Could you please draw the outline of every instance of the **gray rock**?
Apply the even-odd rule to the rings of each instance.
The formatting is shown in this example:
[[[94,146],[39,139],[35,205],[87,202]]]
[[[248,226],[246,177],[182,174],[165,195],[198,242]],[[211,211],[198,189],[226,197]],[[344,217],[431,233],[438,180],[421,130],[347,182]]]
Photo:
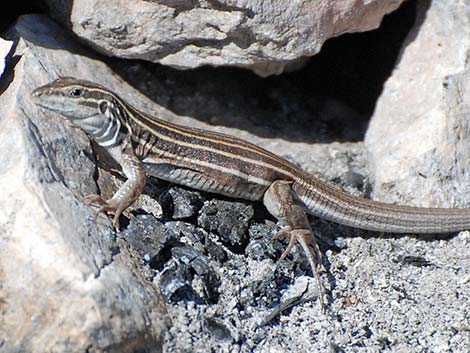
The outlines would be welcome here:
[[[142,59],[178,68],[193,68],[205,65],[222,66],[234,66],[248,68],[263,76],[278,74],[301,65],[305,58],[317,54],[327,39],[345,33],[367,31],[378,27],[384,15],[394,10],[401,4],[401,0],[343,1],[311,0],[300,2],[278,1],[193,1],[174,1],[170,0],[125,2],[111,2],[104,0],[46,0],[52,15],[71,28],[76,34],[102,53],[123,58]]]
[[[470,122],[468,118],[470,111],[470,6],[468,2],[449,2],[444,0],[418,1],[417,19],[405,42],[396,68],[384,86],[384,90],[377,103],[365,140],[371,161],[371,171],[374,182],[374,197],[381,200],[433,207],[470,206],[470,175],[468,171],[470,167]]]
[[[217,301],[219,280],[217,273],[213,270],[211,259],[203,253],[211,255],[215,251],[211,248],[216,244],[206,241],[207,233],[191,224],[180,222],[168,222],[164,225],[151,215],[138,215],[131,219],[128,227],[120,234],[151,268],[160,273],[157,283],[161,293],[168,303],[174,303],[184,300],[199,303],[213,303]]]
[[[243,250],[247,243],[248,230],[250,222],[254,215],[254,210],[252,206],[237,202],[231,202],[219,200],[212,200],[205,203],[200,212],[198,219],[198,224],[208,232],[212,232],[219,236],[221,240],[230,250],[238,253]]]
[[[102,216],[95,222],[95,211],[83,205],[82,196],[97,191],[93,177],[95,168],[91,147],[85,135],[73,128],[62,119],[36,107],[30,100],[30,91],[60,74],[70,74],[80,67],[92,74],[100,64],[82,56],[80,64],[72,53],[80,49],[57,25],[41,16],[23,17],[10,32],[9,38],[15,42],[3,78],[4,90],[0,97],[0,139],[1,143],[0,166],[0,283],[0,351],[5,352],[92,352],[115,351],[128,352],[152,347],[158,352],[166,326],[166,309],[157,289],[148,281],[149,271],[139,266],[138,256],[125,242],[116,238],[107,218]]]
[[[269,257],[274,259],[275,255],[275,250],[271,245],[273,241],[266,238],[271,238],[275,233],[273,227],[270,227],[267,225],[255,223],[249,229],[249,243],[245,250],[246,255],[256,260],[261,260]]]
[[[224,263],[227,259],[227,255],[226,251],[222,245],[216,243],[211,239],[209,234],[201,228],[198,228],[193,224],[177,221],[175,222],[166,222],[165,225],[168,230],[176,235],[182,236],[186,238],[186,243],[208,256],[212,259],[220,263]]]
[[[219,295],[218,290],[219,282],[219,278],[217,274],[210,265],[210,259],[190,246],[184,246],[182,247],[176,247],[172,249],[173,258],[191,268],[196,273],[194,274],[201,278],[204,294],[205,302],[214,303],[217,301]]]
[[[161,274],[159,281],[159,285],[161,293],[168,303],[176,303],[182,301],[188,301],[200,304],[204,302],[192,286],[193,274],[192,274],[189,266],[184,264],[179,266],[174,265],[172,269],[168,269]]]
[[[201,247],[197,250],[202,250],[202,247],[204,245],[204,241],[207,234],[203,229],[195,227],[197,226],[188,222],[176,221],[169,221],[165,223],[165,227],[176,236],[179,238],[184,237],[186,238],[187,243],[193,246],[197,247]]]
[[[199,210],[202,206],[203,202],[201,198],[200,193],[196,191],[192,191],[179,187],[172,187],[160,195],[160,202],[170,218],[177,220],[181,219],[190,218],[196,215]]]
[[[257,261],[260,261],[264,259],[271,259],[274,261],[278,260],[286,248],[288,243],[286,239],[279,238],[277,239],[273,237],[279,229],[273,223],[269,224],[264,224],[254,223],[249,228],[249,242],[245,250],[247,256]],[[289,262],[290,270],[294,270],[296,261],[300,260],[302,262],[303,255],[298,252],[297,248],[293,248],[291,254],[288,258],[294,261],[284,262],[284,264]]]
[[[163,223],[159,222],[153,215],[138,215],[131,219],[128,227],[121,234],[124,238],[142,257],[147,262],[151,262],[170,243],[176,243],[178,239],[176,234],[168,230]]]

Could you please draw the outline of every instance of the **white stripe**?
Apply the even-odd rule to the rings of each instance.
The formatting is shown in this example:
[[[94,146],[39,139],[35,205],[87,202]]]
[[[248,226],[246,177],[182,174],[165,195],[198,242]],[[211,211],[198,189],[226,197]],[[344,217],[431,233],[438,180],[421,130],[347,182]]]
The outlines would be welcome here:
[[[225,167],[213,164],[209,162],[190,158],[181,156],[153,147],[151,150],[158,154],[162,157],[169,158],[174,160],[178,160],[192,164],[196,166],[200,165],[214,170],[217,170],[223,173],[233,175],[241,178],[251,183],[254,183],[259,185],[268,186],[273,182],[248,174],[244,173],[238,170]],[[139,139],[139,143],[142,143],[143,139]],[[143,162],[145,163],[145,159]]]
[[[103,147],[107,147],[111,146],[115,144],[119,135],[121,124],[119,119],[116,119],[116,131],[114,135],[110,140],[101,143],[97,142]],[[112,121],[111,124],[109,125],[112,125]]]
[[[108,135],[113,126],[113,122],[108,120],[108,124],[109,124],[107,129],[105,130],[103,134],[99,136],[97,135],[95,135],[95,138],[98,139],[104,139],[104,137]]]

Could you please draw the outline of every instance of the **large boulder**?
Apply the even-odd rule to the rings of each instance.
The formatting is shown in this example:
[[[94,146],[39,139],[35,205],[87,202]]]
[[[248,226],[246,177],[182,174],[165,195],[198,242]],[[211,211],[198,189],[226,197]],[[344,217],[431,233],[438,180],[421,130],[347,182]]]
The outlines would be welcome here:
[[[374,182],[374,197],[385,201],[408,203],[434,207],[469,206],[470,174],[468,170],[470,163],[470,13],[470,6],[465,2],[434,1],[418,1],[417,20],[404,43],[396,68],[386,83],[382,94],[377,103],[365,140],[371,163],[371,172]]]
[[[246,67],[263,76],[282,73],[289,66],[296,66],[307,57],[317,54],[326,40],[344,33],[367,31],[378,27],[383,17],[397,8],[403,2],[394,0],[348,1],[311,0],[305,1],[264,0],[248,1],[191,1],[169,0],[145,1],[71,0],[47,0],[51,13],[65,25],[69,26],[78,36],[102,53],[123,58],[147,60],[178,68],[193,68],[205,65]]]
[[[0,322],[0,352],[132,352],[151,347],[158,352],[161,348],[162,335],[166,331],[167,317],[165,306],[145,267],[139,266],[142,261],[126,243],[117,238],[106,216],[95,221],[94,212],[80,201],[85,194],[98,192],[94,180],[95,166],[89,142],[86,136],[60,119],[35,106],[30,99],[32,89],[60,74],[68,74],[79,65],[92,76],[103,64],[88,58],[81,58],[70,53],[78,49],[56,24],[39,16],[21,18],[8,37],[15,43],[2,42],[2,58],[6,58],[7,66],[2,78],[2,93],[0,97],[0,139],[1,143],[0,166]]]

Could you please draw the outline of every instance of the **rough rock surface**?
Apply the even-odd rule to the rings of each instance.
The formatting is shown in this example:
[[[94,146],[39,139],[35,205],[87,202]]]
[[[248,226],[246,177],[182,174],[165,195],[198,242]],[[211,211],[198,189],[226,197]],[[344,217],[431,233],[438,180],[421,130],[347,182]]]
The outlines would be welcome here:
[[[238,252],[246,247],[249,225],[254,215],[253,207],[246,205],[242,203],[228,202],[217,200],[205,203],[198,218],[198,224],[208,232],[212,232],[218,235],[223,243],[225,243],[228,248],[234,252]]]
[[[33,282],[47,286],[47,280],[21,275],[46,260],[74,274],[77,268],[64,267],[70,260],[81,264],[92,256],[90,263],[100,267],[100,258],[113,258],[106,268],[113,271],[100,270],[99,280],[104,274],[118,276],[127,270],[139,274],[141,270],[146,279],[153,280],[155,293],[160,289],[169,303],[166,310],[172,322],[161,346],[148,345],[149,352],[467,351],[470,345],[470,261],[465,251],[470,242],[466,231],[453,237],[432,237],[433,240],[408,236],[393,237],[345,228],[319,219],[311,219],[325,257],[322,281],[331,299],[326,316],[320,312],[315,281],[310,276],[302,254],[296,247],[285,261],[277,261],[286,244],[269,239],[276,226],[258,203],[242,203],[254,207],[254,217],[247,222],[249,240],[244,251],[232,252],[209,226],[209,232],[196,225],[193,217],[183,221],[156,219],[152,215],[143,214],[138,203],[132,212],[136,216],[123,226],[116,242],[109,232],[110,221],[102,216],[96,224],[93,220],[94,211],[82,204],[80,195],[95,191],[92,153],[85,135],[55,114],[40,112],[33,116],[36,127],[51,125],[50,132],[62,137],[51,145],[45,133],[36,145],[51,156],[60,155],[60,148],[67,148],[67,159],[55,158],[56,164],[38,164],[55,175],[61,170],[65,182],[59,185],[48,180],[36,181],[33,185],[59,189],[60,193],[43,193],[44,198],[65,198],[71,189],[76,197],[62,208],[43,208],[43,203],[17,221],[31,226],[34,212],[68,216],[70,225],[56,242],[28,244],[29,238],[7,233],[13,222],[3,212],[14,207],[24,207],[16,200],[24,194],[6,193],[9,198],[1,201],[0,273],[8,273],[0,293],[9,288],[8,297],[25,293],[25,285]],[[180,90],[193,91],[193,95],[168,97],[168,93],[155,96],[152,87],[161,89],[160,81],[171,84],[182,73],[158,67],[158,76],[151,69],[146,73],[145,64],[120,62],[121,77],[137,77],[136,89],[122,80],[103,63],[104,59],[75,45],[72,38],[66,38],[63,30],[42,16],[29,16],[21,18],[15,30],[30,39],[17,49],[22,55],[15,69],[18,77],[22,77],[26,89],[49,81],[59,74],[91,79],[108,86],[137,107],[152,114],[183,124],[235,134],[296,162],[307,170],[321,172],[325,177],[357,195],[367,195],[367,174],[364,146],[360,143],[313,144],[312,141],[325,141],[325,129],[316,129],[314,119],[300,129],[290,103],[296,99],[279,91],[276,96],[292,124],[261,119],[265,125],[252,118],[265,113],[262,103],[239,104],[243,99],[233,94],[211,101],[201,91],[200,81],[181,83]],[[111,326],[121,320],[119,308],[143,283],[137,280],[118,296],[110,289],[99,298],[113,305],[117,313],[101,317],[108,327],[115,327],[110,334],[134,324],[133,328],[140,328],[138,317],[154,318],[159,293],[139,297],[147,306],[137,305],[124,313],[134,317],[121,325]],[[11,312],[22,309],[1,300],[0,349],[7,352],[29,351],[6,340],[3,329],[19,328]],[[193,107],[194,117],[204,116],[205,122],[186,116],[175,115],[153,102],[172,100]],[[63,240],[78,243],[89,255],[80,257],[73,251],[53,257],[45,246],[51,246]],[[0,170],[17,170],[12,167],[21,162],[16,158],[7,160],[12,153],[1,155]],[[86,237],[68,238],[84,226],[104,229],[100,237],[90,230]],[[50,351],[75,351],[77,347],[52,346],[59,338],[54,329]],[[15,80],[2,80],[2,84],[9,89],[2,94],[2,100],[15,92]],[[19,125],[1,120],[2,133],[13,133]],[[1,178],[2,190],[13,190],[12,184],[21,178]],[[35,303],[49,302],[53,296],[45,290],[33,299]],[[226,78],[212,83],[221,87],[236,81],[229,79],[240,72],[228,72]],[[150,339],[159,334],[159,324],[145,326]],[[112,249],[119,248],[118,254],[91,245],[94,238]],[[27,254],[38,261],[24,269],[20,260]],[[96,341],[105,347],[106,335],[88,336],[88,343]],[[51,315],[41,313],[35,316],[36,329]],[[90,321],[80,321],[73,333],[79,336]],[[134,256],[125,266],[118,267],[118,259],[127,258],[127,251]],[[20,239],[21,251],[2,252],[18,245],[9,239]],[[33,66],[34,74],[18,76],[21,71]],[[215,195],[200,194],[205,202],[219,198]],[[82,310],[77,315],[91,314],[107,305],[96,307],[95,311]],[[9,152],[21,149],[25,141],[7,149]],[[3,109],[16,109],[12,98]],[[115,350],[123,350],[117,333]],[[147,198],[158,199],[158,194],[147,191]],[[128,282],[116,277],[115,282],[125,286]],[[32,108],[25,96],[19,101]],[[205,119],[208,105],[211,107],[211,116]],[[35,344],[42,336],[32,334]],[[17,283],[14,289],[4,284]],[[30,317],[18,321],[30,323]]]
[[[470,163],[470,90],[470,4],[466,2],[452,2],[435,0],[418,2],[418,14],[415,26],[410,32],[403,45],[402,52],[395,70],[386,83],[382,94],[377,103],[365,140],[371,160],[371,171],[374,182],[374,196],[381,200],[411,203],[433,207],[469,206],[470,174],[468,170]]]
[[[60,28],[38,16],[21,19],[9,36],[15,43],[13,51],[7,54],[7,70],[2,77],[2,93],[0,97],[0,139],[1,143],[0,170],[0,352],[132,352],[153,347],[154,351],[159,351],[167,321],[166,310],[161,297],[149,278],[150,274],[128,244],[116,238],[108,219],[102,218],[95,222],[93,209],[83,207],[81,200],[84,195],[97,192],[93,178],[95,167],[92,152],[87,138],[61,120],[38,109],[30,100],[31,90],[60,73],[67,74],[67,68],[74,68],[71,52],[79,47],[67,44]],[[84,59],[82,63],[92,70],[91,59]]]
[[[265,1],[261,0],[251,1],[240,0],[232,1],[178,1],[171,0],[145,1],[69,0],[65,1],[47,0],[52,13],[64,24],[70,26],[75,33],[101,52],[123,58],[142,59],[178,68],[195,68],[203,65],[248,67],[263,76],[282,73],[289,66],[295,66],[303,62],[305,58],[316,54],[327,39],[344,33],[359,32],[377,28],[384,15],[396,9],[403,2],[399,0],[346,1],[342,0],[329,0],[287,1],[281,0]]]
[[[171,218],[176,219],[183,219],[193,217],[197,214],[198,210],[202,207],[202,201],[199,192],[195,191],[191,191],[184,189],[176,187],[171,187],[163,193],[160,196],[159,200],[162,205],[162,207],[167,214],[171,214]]]

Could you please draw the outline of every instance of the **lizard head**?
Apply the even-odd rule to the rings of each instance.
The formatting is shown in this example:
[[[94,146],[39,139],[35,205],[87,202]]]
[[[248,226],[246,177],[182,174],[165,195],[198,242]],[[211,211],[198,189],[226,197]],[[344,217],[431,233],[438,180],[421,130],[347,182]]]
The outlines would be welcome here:
[[[61,77],[43,86],[36,88],[32,93],[32,99],[38,105],[45,108],[59,113],[71,119],[82,119],[99,114],[104,114],[107,104],[113,100],[113,95],[108,91],[102,87],[89,81],[81,80],[70,77]]]
[[[67,118],[75,125],[81,128],[90,135],[101,145],[105,147],[115,145],[120,142],[127,133],[128,129],[125,110],[121,99],[100,85],[91,82],[70,77],[61,77],[56,80],[43,86],[36,88],[31,95],[33,102],[38,105],[49,110],[59,113]]]

